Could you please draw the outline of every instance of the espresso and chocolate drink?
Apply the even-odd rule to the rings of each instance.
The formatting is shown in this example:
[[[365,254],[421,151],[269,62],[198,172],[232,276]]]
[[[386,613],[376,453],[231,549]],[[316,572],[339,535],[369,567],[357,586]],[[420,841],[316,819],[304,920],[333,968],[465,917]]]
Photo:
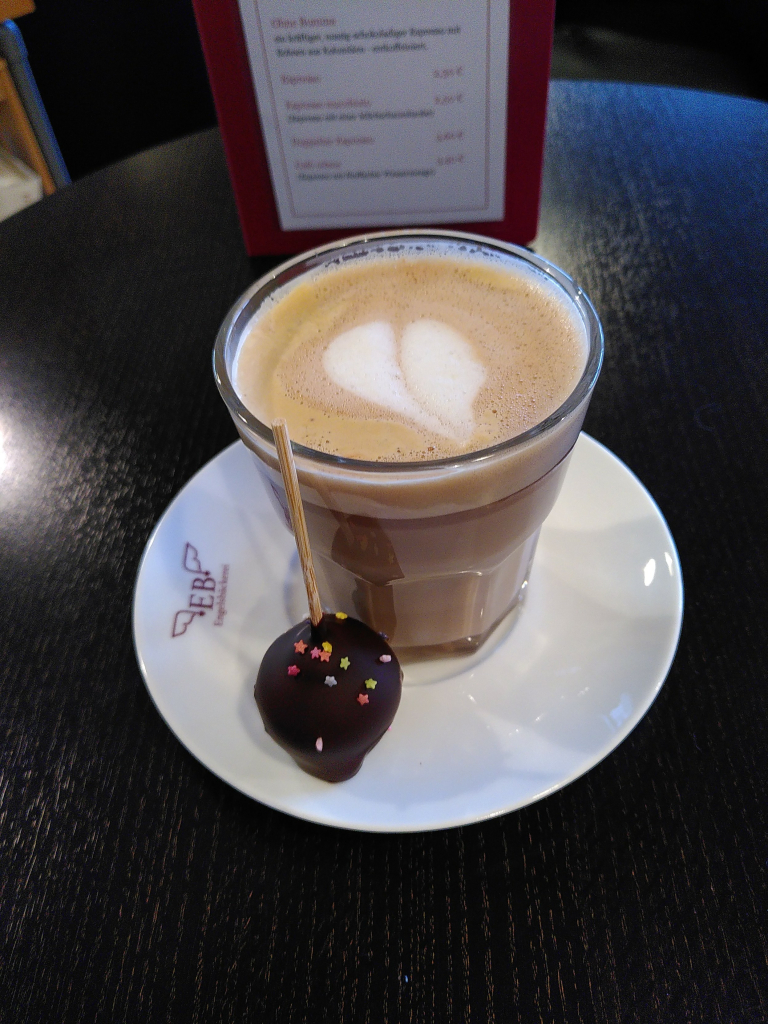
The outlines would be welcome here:
[[[292,438],[321,594],[327,607],[353,615],[386,634],[402,658],[474,650],[522,598],[541,523],[553,505],[599,369],[599,325],[588,303],[574,287],[571,294],[539,258],[482,240],[438,232],[412,232],[322,250],[301,262],[293,261],[248,292],[223,329],[216,350],[229,379],[221,387],[243,438],[256,454],[274,500],[286,506],[268,424],[284,416]]]
[[[485,449],[520,434],[541,421],[563,403],[583,373],[588,345],[584,323],[556,286],[525,266],[436,251],[425,253],[384,254],[314,273],[270,297],[244,335],[237,358],[235,385],[245,405],[265,423],[285,417],[293,440],[309,447],[355,460],[406,462],[441,459]]]

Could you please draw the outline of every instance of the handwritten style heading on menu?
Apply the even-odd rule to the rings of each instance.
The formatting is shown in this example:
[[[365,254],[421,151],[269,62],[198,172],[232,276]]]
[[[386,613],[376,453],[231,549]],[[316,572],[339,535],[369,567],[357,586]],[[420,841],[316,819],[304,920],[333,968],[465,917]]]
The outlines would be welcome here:
[[[508,0],[239,0],[278,214],[283,230],[501,220],[504,214],[509,14]]]

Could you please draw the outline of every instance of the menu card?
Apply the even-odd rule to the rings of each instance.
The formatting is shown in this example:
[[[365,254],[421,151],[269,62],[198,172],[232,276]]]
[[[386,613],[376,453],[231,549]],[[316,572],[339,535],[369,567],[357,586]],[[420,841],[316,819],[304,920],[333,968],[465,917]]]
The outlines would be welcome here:
[[[509,0],[321,0],[290,5],[283,0],[239,0],[280,222],[282,229],[381,226],[503,219],[506,125]]]
[[[246,241],[250,253],[296,251],[360,228],[429,225],[460,226],[520,242],[530,242],[536,228],[553,12],[553,0],[193,0]]]

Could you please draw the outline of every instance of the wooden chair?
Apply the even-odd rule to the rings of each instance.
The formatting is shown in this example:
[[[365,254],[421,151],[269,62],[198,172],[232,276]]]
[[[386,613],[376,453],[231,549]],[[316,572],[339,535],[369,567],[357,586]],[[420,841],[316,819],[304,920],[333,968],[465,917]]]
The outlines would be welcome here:
[[[50,194],[57,189],[11,75],[6,61],[0,57],[0,143],[10,152],[40,175],[45,193]],[[0,23],[34,11],[34,3],[30,0],[0,0]]]

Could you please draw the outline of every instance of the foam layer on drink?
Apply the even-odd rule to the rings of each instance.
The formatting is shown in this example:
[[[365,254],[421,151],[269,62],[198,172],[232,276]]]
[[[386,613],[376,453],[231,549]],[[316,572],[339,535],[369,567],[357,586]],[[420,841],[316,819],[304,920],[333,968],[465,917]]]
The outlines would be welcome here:
[[[483,449],[515,436],[545,419],[565,401],[583,373],[587,354],[587,330],[570,300],[544,275],[512,258],[444,251],[439,245],[418,250],[413,246],[329,265],[277,290],[267,299],[243,335],[233,378],[242,401],[263,423],[285,416],[293,440],[317,450],[356,459],[402,462],[440,459]]]

